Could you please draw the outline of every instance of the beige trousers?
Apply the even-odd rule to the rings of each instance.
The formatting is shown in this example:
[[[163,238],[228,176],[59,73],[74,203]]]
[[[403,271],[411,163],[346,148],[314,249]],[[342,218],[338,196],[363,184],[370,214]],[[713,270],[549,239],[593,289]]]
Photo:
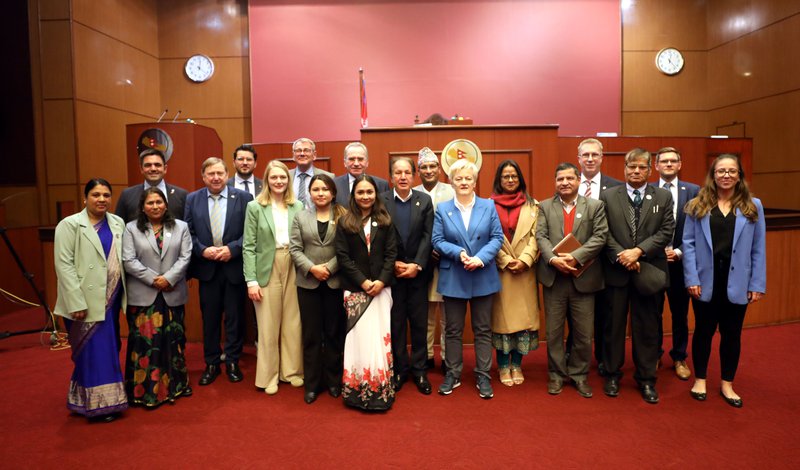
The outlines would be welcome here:
[[[262,388],[277,386],[279,380],[288,382],[293,378],[303,378],[302,331],[295,280],[295,270],[288,250],[279,248],[276,253],[269,281],[265,287],[261,287],[262,302],[254,302],[258,329],[258,341],[255,386]]]

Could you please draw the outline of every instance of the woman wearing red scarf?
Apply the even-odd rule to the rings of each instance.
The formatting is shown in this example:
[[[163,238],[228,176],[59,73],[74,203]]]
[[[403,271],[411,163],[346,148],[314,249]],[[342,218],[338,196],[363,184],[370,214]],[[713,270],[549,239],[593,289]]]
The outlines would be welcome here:
[[[497,353],[498,369],[501,383],[507,386],[523,384],[524,379],[521,368],[522,357],[530,351],[538,348],[539,342],[538,332],[539,324],[538,289],[536,282],[535,270],[531,269],[539,254],[535,237],[538,202],[527,194],[526,184],[519,166],[514,160],[505,160],[499,165],[495,176],[491,198],[494,202],[504,233],[503,245],[496,258],[496,263],[500,272],[501,288],[494,299],[492,315],[492,341]]]

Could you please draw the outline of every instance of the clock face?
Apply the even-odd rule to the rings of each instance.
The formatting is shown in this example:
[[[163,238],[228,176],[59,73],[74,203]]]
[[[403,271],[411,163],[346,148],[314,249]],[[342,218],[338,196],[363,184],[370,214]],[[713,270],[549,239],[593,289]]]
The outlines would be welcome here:
[[[658,52],[656,56],[656,67],[662,72],[668,75],[674,75],[680,72],[684,65],[684,59],[680,51],[674,48],[665,48]]]
[[[214,72],[214,65],[211,59],[207,56],[199,54],[193,56],[188,59],[185,65],[185,73],[189,79],[197,83],[206,81],[211,78]]]

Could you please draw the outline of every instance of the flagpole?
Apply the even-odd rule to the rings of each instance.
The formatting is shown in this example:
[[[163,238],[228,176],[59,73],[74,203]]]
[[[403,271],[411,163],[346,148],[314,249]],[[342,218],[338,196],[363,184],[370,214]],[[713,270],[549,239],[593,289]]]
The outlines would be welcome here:
[[[365,76],[363,67],[359,67],[359,77],[360,99],[360,109],[361,127],[364,128],[368,127],[367,103],[366,98],[366,89]]]

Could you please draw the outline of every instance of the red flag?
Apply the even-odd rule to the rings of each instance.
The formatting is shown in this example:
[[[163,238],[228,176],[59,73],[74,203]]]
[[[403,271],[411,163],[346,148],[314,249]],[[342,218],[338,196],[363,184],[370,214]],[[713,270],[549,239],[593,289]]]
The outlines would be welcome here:
[[[361,127],[364,128],[368,127],[367,106],[365,86],[365,79],[364,72],[363,68],[359,68],[359,74],[360,96],[360,105]]]

